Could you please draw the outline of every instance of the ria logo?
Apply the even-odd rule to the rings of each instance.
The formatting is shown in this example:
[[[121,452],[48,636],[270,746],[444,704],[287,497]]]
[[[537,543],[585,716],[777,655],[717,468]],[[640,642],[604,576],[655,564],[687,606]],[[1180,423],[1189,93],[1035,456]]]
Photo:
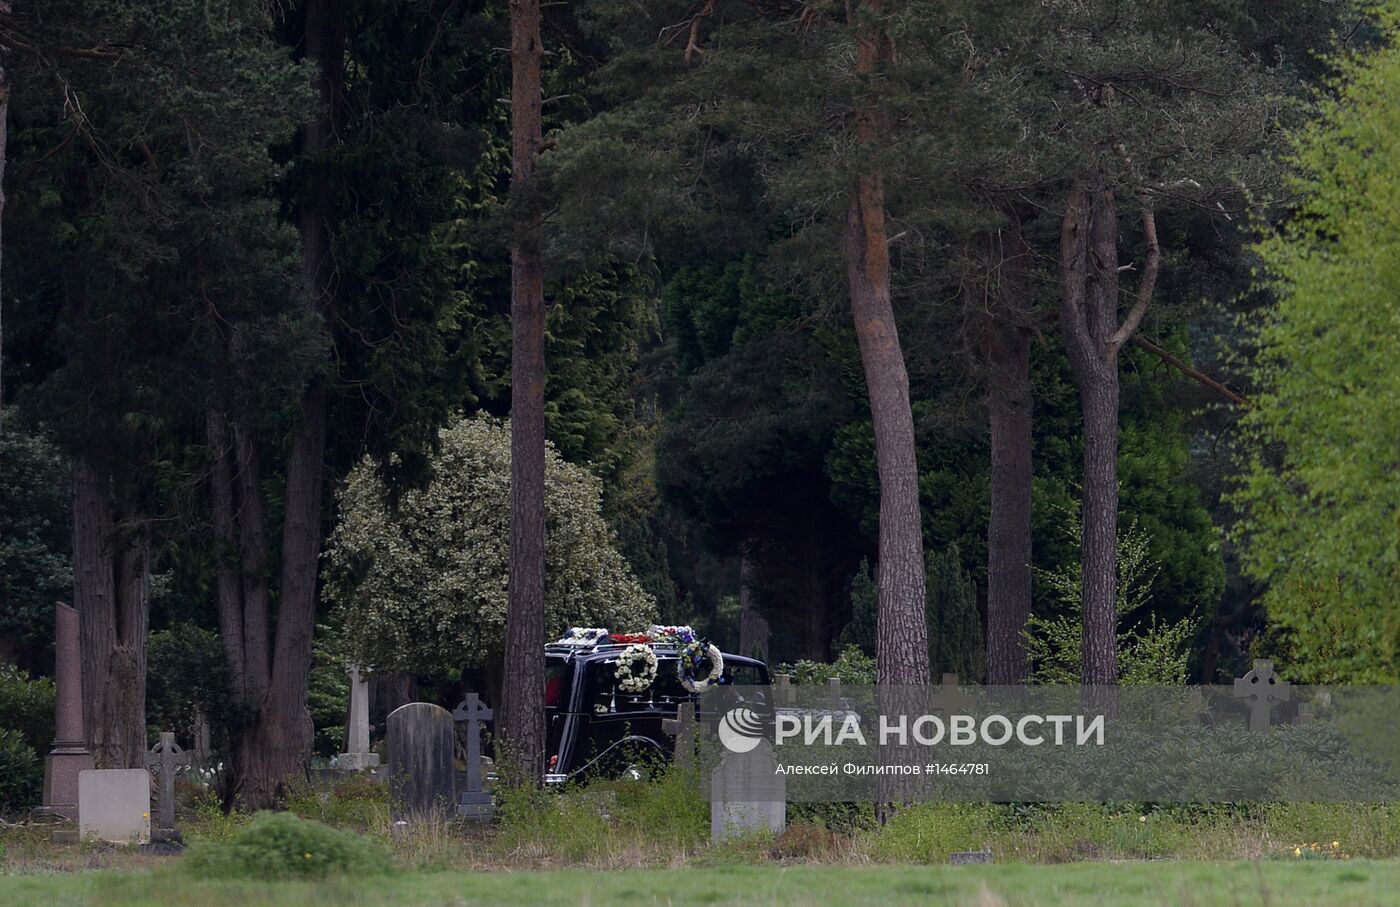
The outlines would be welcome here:
[[[718,735],[723,746],[730,751],[739,754],[748,753],[757,747],[762,738],[763,722],[759,715],[750,709],[742,707],[736,707],[725,713],[718,724]]]

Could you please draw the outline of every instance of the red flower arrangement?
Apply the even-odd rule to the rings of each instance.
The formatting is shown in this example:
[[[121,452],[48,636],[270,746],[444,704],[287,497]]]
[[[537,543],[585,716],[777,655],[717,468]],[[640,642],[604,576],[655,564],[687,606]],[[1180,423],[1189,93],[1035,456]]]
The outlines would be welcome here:
[[[610,639],[615,643],[622,644],[641,644],[653,642],[651,637],[645,633],[635,634],[619,634],[615,633],[610,635]]]

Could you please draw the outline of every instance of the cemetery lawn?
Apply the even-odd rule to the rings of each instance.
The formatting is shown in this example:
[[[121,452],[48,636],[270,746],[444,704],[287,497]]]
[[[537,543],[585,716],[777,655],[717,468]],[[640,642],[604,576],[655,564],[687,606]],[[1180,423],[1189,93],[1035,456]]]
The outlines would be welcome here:
[[[45,907],[234,907],[320,907],[451,907],[531,905],[792,905],[796,907],[858,904],[991,907],[1057,907],[1061,905],[1152,905],[1187,904],[1197,907],[1257,905],[1390,905],[1400,902],[1400,861],[1267,860],[1256,862],[1152,862],[971,866],[722,866],[659,870],[585,871],[401,872],[377,878],[336,879],[318,882],[199,881],[171,866],[152,871],[0,876],[0,905],[41,905]]]

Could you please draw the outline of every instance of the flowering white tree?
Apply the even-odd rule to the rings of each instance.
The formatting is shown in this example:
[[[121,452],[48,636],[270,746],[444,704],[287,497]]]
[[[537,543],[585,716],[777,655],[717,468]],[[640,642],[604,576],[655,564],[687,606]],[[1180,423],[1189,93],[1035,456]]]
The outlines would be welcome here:
[[[433,460],[434,476],[425,488],[405,491],[394,505],[371,460],[354,468],[339,496],[339,519],[326,552],[325,595],[343,621],[352,654],[365,665],[387,670],[459,669],[493,664],[500,659],[504,640],[508,574],[510,439],[508,423],[480,416],[463,420],[441,433],[442,450]],[[654,619],[655,602],[639,585],[600,512],[601,481],[584,468],[564,462],[551,448],[547,453],[545,476],[546,534],[546,630],[555,637],[570,625],[642,628]]]

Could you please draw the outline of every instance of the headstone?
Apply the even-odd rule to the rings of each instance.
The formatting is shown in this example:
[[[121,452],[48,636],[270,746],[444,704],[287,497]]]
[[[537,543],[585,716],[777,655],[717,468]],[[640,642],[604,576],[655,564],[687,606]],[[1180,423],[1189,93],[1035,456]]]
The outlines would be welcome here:
[[[455,722],[466,722],[466,789],[460,793],[457,811],[459,817],[478,819],[490,818],[494,810],[494,801],[492,795],[484,791],[481,770],[482,761],[481,746],[481,734],[484,722],[493,718],[493,712],[480,699],[477,693],[471,691],[451,714]]]
[[[1250,710],[1249,727],[1252,732],[1268,731],[1272,722],[1272,713],[1275,706],[1291,699],[1291,684],[1280,680],[1275,672],[1272,660],[1255,660],[1253,669],[1234,681],[1233,695],[1247,704]]]
[[[991,850],[986,849],[976,851],[960,851],[950,853],[950,864],[955,865],[989,864],[993,862]]]
[[[146,767],[157,771],[159,782],[158,809],[158,820],[151,833],[152,841],[179,841],[179,835],[175,828],[175,779],[179,771],[190,766],[190,755],[177,745],[172,732],[161,732],[159,743],[145,756]]]
[[[764,829],[777,833],[784,829],[786,814],[786,776],[776,772],[777,763],[772,744],[764,739],[753,751],[741,754],[726,750],[710,775],[711,838],[717,841]]]
[[[379,765],[379,755],[370,751],[369,740],[369,697],[368,682],[362,679],[358,665],[347,665],[347,672],[350,678],[349,717],[346,732],[346,752],[339,755],[335,763],[336,768],[349,771],[367,770]]]
[[[841,690],[841,681],[839,677],[830,677],[827,682],[827,693],[828,707],[833,711],[839,711],[843,710],[844,706]]]
[[[774,698],[775,704],[781,706],[794,704],[795,699],[795,691],[791,683],[791,675],[780,673],[773,676]]]
[[[453,759],[454,726],[451,712],[435,704],[418,702],[403,705],[387,717],[388,762],[391,820],[395,828],[432,817],[447,815],[454,800],[454,778]]]
[[[45,761],[43,792],[43,812],[76,821],[79,814],[79,778],[81,773],[94,768],[93,756],[87,747],[83,718],[82,670],[81,644],[78,611],[59,602],[55,610],[55,741]]]
[[[955,673],[943,673],[941,684],[931,698],[932,707],[934,711],[939,711],[947,715],[968,713],[974,704],[973,697],[959,689],[959,676]]]
[[[693,702],[681,702],[678,707],[676,719],[662,719],[661,725],[663,732],[674,737],[674,758],[677,765],[688,770],[694,762],[695,748],[695,706]]]
[[[79,774],[79,832],[83,840],[94,839],[113,843],[136,844],[150,839],[150,773],[144,769],[85,770]]]

